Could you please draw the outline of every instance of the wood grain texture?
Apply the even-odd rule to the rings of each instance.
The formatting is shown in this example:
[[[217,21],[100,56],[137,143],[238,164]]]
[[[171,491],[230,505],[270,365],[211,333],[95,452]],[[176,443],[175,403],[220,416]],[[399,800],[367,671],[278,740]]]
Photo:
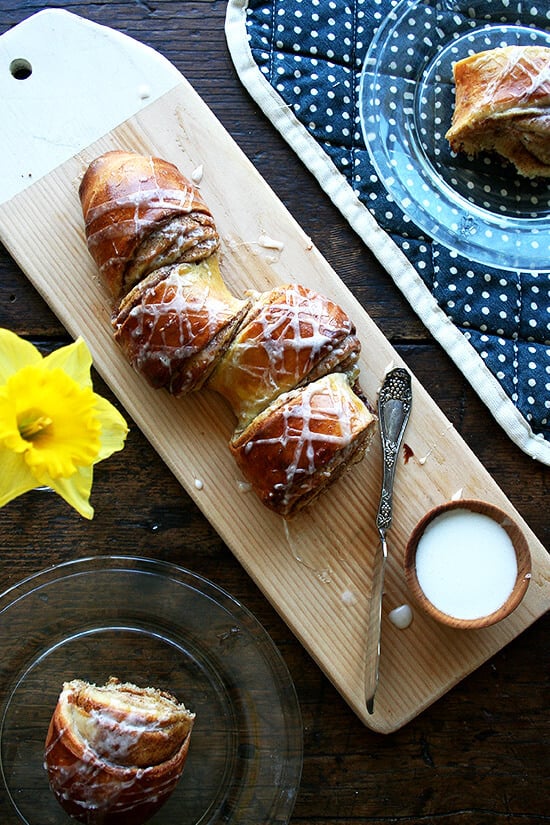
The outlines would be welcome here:
[[[550,603],[550,568],[545,550],[525,524],[533,561],[533,580],[523,604],[504,623],[474,635],[450,633],[417,612],[411,628],[400,632],[387,619],[388,611],[408,600],[401,563],[408,534],[428,508],[456,496],[492,499],[518,520],[520,516],[419,383],[413,385],[413,410],[407,433],[408,456],[397,473],[393,527],[389,536],[390,556],[385,588],[380,683],[373,716],[366,712],[364,696],[364,646],[372,565],[378,545],[375,518],[381,480],[381,456],[377,439],[366,458],[309,510],[287,524],[238,487],[239,475],[226,446],[235,423],[221,398],[206,390],[180,401],[150,388],[131,369],[112,340],[109,300],[85,246],[77,189],[88,162],[109,149],[122,148],[162,157],[175,163],[188,178],[199,165],[204,168],[200,189],[215,218],[222,242],[220,260],[225,282],[238,297],[248,289],[262,290],[293,280],[324,293],[341,305],[355,322],[362,344],[361,383],[368,397],[374,400],[388,367],[402,363],[397,353],[191,86],[182,77],[182,83],[78,155],[0,206],[0,236],[12,255],[72,335],[86,339],[97,368],[138,426],[277,610],[364,723],[385,734],[399,728],[546,611]],[[262,243],[263,236],[278,240],[280,251]],[[32,226],[33,242],[26,240]]]
[[[92,499],[97,513],[92,523],[84,522],[59,499],[37,492],[27,494],[0,511],[0,590],[51,564],[102,552],[135,553],[184,565],[218,583],[249,607],[266,627],[282,653],[296,685],[304,722],[304,771],[292,823],[304,825],[374,825],[380,823],[478,825],[544,825],[548,820],[549,789],[547,735],[550,718],[549,616],[543,617],[399,731],[383,737],[365,727],[298,641],[140,431],[133,425],[125,450],[97,468]],[[149,43],[171,59],[195,87],[392,344],[543,543],[550,545],[550,527],[545,503],[550,493],[550,469],[532,461],[509,441],[451,361],[431,339],[401,294],[240,86],[227,53],[223,31],[225,4],[214,0],[157,0],[151,4],[102,0],[92,5],[70,1],[65,7]],[[65,328],[5,249],[0,246],[0,324],[24,335],[46,352],[70,340]],[[37,10],[35,0],[21,0],[16,4],[0,4],[0,33]],[[121,406],[96,373],[95,388]],[[7,816],[6,825],[17,825],[20,819]]]

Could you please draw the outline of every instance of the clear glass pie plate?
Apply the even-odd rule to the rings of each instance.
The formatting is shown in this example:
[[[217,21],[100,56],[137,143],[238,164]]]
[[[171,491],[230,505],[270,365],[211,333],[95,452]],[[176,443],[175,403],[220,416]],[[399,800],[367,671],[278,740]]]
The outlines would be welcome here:
[[[100,556],[53,567],[23,581],[0,596],[0,805],[2,825],[69,825],[72,821],[64,812],[50,790],[43,764],[45,734],[63,682],[77,677],[101,684],[111,675],[141,685],[167,689],[197,714],[184,773],[171,798],[149,822],[185,825],[286,823],[290,819],[301,777],[303,732],[299,708],[291,677],[272,640],[250,612],[214,584],[182,568],[157,561],[127,557]]]
[[[401,0],[380,26],[370,46],[363,67],[360,86],[360,115],[364,139],[376,172],[391,197],[424,234],[475,262],[507,270],[550,271],[550,179],[526,179],[499,158],[488,154],[475,158],[452,153],[445,135],[450,126],[454,104],[453,63],[472,54],[507,45],[550,45],[550,19],[546,3],[532,4],[502,0]]]

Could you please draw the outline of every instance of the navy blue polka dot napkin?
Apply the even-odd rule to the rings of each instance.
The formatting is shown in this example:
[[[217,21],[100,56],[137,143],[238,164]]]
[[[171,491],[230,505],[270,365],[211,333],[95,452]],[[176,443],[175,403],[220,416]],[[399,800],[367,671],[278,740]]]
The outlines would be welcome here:
[[[361,130],[359,94],[361,73],[367,50],[381,23],[396,3],[389,0],[229,0],[226,21],[227,42],[239,77],[246,88],[395,281],[427,327],[452,358],[515,444],[534,458],[550,465],[550,273],[502,270],[474,263],[424,234],[397,204],[376,174]],[[420,43],[425,33],[416,31],[414,43]],[[546,27],[550,32],[550,10]]]

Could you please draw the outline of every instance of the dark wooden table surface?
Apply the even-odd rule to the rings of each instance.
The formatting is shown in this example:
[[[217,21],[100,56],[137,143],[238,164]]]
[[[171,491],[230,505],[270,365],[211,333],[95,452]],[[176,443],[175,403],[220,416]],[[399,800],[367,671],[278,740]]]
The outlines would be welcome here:
[[[285,625],[136,427],[132,427],[125,450],[100,465],[96,473],[92,499],[97,514],[92,522],[82,519],[58,498],[33,491],[0,510],[0,592],[17,581],[52,564],[95,554],[121,553],[157,558],[182,565],[210,579],[242,601],[259,619],[280,649],[295,683],[304,723],[304,764],[302,781],[291,822],[308,824],[387,823],[438,825],[525,825],[550,821],[550,696],[549,617],[544,617],[400,731],[388,736],[377,735],[362,725]],[[423,327],[396,287],[243,89],[232,66],[224,38],[225,0],[98,0],[88,3],[74,1],[62,7],[99,23],[112,26],[160,51],[187,77],[415,373],[547,548],[550,544],[548,509],[550,469],[526,457],[503,433],[456,368]],[[0,324],[28,338],[47,352],[70,340],[67,333],[7,253],[0,246]],[[44,6],[38,0],[1,0],[0,34]],[[96,375],[95,390],[118,403]]]

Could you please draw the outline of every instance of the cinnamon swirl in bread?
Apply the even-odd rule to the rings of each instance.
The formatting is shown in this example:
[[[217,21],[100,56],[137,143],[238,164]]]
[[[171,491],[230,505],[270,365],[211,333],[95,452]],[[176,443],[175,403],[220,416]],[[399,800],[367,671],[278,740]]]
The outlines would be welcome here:
[[[236,299],[226,287],[222,279],[217,260],[214,256],[198,263],[177,265],[156,270],[139,282],[121,302],[113,320],[115,338],[130,362],[155,388],[165,387],[172,395],[179,396],[200,388],[205,382],[234,335],[249,305],[249,301]]]
[[[105,685],[99,686],[76,678],[64,684],[52,716],[45,743],[45,765],[52,790],[61,805],[69,815],[89,825],[139,825],[151,817],[164,803],[173,791],[183,771],[195,716],[169,693],[149,687],[143,688],[111,677]]]
[[[140,280],[152,271],[173,263],[198,261],[211,255],[218,248],[219,238],[212,216],[197,188],[183,176],[176,166],[160,158],[145,156],[135,153],[116,150],[104,154],[91,163],[81,181],[79,192],[83,212],[88,249],[97,265],[102,278],[114,299],[119,300]]]
[[[351,386],[345,373],[332,373],[280,396],[266,409],[255,417],[244,431],[237,433],[230,443],[230,448],[241,471],[263,503],[268,507],[286,518],[290,518],[315,499],[340,477],[352,464],[362,459],[374,432],[375,417]]]
[[[474,156],[486,151],[495,152],[512,163],[520,174],[527,177],[550,177],[550,47],[532,46],[507,46],[478,53],[457,62],[454,67],[455,91],[456,100],[451,127],[445,135],[455,153],[464,152]]]

